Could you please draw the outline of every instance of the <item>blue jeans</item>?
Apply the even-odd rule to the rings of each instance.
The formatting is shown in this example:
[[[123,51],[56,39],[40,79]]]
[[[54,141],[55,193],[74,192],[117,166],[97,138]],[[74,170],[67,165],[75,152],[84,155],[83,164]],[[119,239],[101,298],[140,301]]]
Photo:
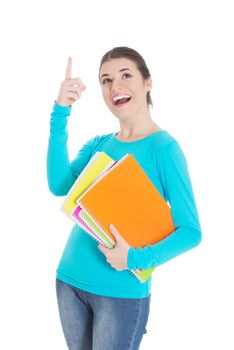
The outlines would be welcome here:
[[[151,295],[144,298],[118,298],[99,295],[84,291],[60,280],[56,278],[56,289],[59,312],[62,327],[66,342],[69,350],[138,350],[143,336],[147,332],[146,327],[149,315]]]

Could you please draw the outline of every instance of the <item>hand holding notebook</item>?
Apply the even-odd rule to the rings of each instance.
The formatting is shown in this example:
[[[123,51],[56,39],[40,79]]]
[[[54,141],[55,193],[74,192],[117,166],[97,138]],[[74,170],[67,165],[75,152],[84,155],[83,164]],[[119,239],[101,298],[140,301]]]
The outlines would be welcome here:
[[[111,231],[115,238],[116,242],[115,247],[111,249],[109,248],[104,247],[101,243],[98,245],[98,249],[102,251],[102,252],[106,257],[107,260],[111,265],[114,268],[118,271],[122,271],[124,269],[128,269],[128,251],[130,247],[130,245],[126,242],[113,224],[112,223],[109,227]]]

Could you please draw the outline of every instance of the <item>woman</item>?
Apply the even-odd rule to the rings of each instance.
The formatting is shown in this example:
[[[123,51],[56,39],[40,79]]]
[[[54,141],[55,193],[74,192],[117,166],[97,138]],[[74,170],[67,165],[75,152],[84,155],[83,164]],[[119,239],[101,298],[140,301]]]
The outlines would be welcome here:
[[[56,280],[57,296],[60,318],[65,338],[69,349],[117,350],[122,349],[138,350],[146,328],[150,309],[151,287],[151,277],[146,283],[141,283],[129,273],[128,269],[147,269],[154,266],[158,266],[198,245],[201,240],[201,230],[187,164],[184,154],[178,142],[167,131],[162,129],[152,120],[150,110],[152,103],[150,93],[152,86],[151,76],[144,60],[139,53],[129,47],[115,47],[104,55],[101,61],[99,72],[99,79],[105,103],[120,123],[120,130],[116,133],[98,135],[86,141],[71,164],[68,157],[67,143],[68,136],[66,127],[73,103],[80,98],[85,87],[80,78],[71,78],[72,61],[69,57],[65,80],[62,82],[58,97],[54,104],[50,124],[50,135],[47,159],[48,181],[50,191],[55,195],[60,196],[66,195],[78,176],[94,154],[98,151],[104,151],[117,161],[126,153],[132,153],[163,197],[170,203],[173,219],[176,229],[171,235],[156,244],[134,249],[123,239],[117,227],[113,227],[112,231],[117,243],[112,250],[100,245],[77,225],[72,228],[57,269]]]

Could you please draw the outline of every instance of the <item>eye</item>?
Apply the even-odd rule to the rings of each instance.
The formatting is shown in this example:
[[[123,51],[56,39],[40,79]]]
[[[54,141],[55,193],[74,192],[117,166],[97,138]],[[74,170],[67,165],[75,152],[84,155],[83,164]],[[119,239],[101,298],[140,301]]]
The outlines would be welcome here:
[[[125,73],[121,76],[124,77],[125,76],[127,78],[133,77],[130,75],[132,74],[126,73]]]
[[[106,84],[108,82],[112,80],[108,78],[106,78],[102,80],[102,85]]]

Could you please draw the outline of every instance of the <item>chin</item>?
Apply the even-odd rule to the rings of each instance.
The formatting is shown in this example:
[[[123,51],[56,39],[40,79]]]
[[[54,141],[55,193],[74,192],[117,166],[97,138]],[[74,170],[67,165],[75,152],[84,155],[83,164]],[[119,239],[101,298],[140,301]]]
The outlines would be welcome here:
[[[121,120],[125,120],[123,119],[130,118],[132,115],[132,113],[124,112],[118,111],[120,112],[111,110],[112,114],[114,114],[116,118],[117,118]]]
[[[122,119],[129,118],[133,115],[134,115],[134,111],[130,110],[132,109],[125,108],[121,109],[122,108],[118,109],[113,109],[113,107],[109,107],[109,108],[113,115],[114,114],[118,119]]]

